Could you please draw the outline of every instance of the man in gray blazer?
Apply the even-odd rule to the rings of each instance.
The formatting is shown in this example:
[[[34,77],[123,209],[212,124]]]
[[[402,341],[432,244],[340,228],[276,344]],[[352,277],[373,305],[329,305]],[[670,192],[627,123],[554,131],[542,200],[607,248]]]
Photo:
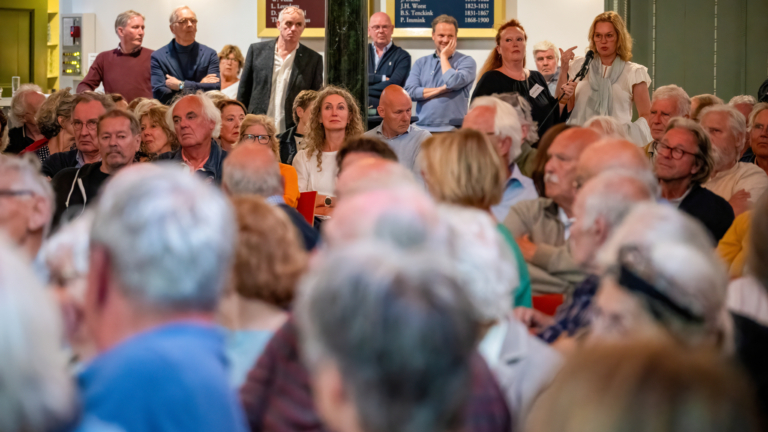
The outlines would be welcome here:
[[[323,84],[323,61],[320,54],[299,43],[305,24],[304,11],[292,5],[281,10],[277,24],[281,35],[276,40],[252,44],[249,48],[241,78],[237,99],[247,107],[249,114],[265,114],[273,118],[279,133],[294,126],[292,115],[292,105],[295,98],[302,90],[319,90]]]

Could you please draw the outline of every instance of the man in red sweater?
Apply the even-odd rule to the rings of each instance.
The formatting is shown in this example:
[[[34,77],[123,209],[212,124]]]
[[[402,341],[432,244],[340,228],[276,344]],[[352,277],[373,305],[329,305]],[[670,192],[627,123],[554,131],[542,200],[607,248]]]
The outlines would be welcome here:
[[[77,87],[77,92],[94,91],[102,82],[106,93],[117,93],[121,95],[129,102],[138,97],[152,98],[151,73],[150,61],[153,50],[141,46],[143,41],[144,33],[144,16],[134,10],[129,10],[118,15],[115,24],[115,30],[120,39],[120,44],[116,49],[100,53],[96,58],[87,75]]]

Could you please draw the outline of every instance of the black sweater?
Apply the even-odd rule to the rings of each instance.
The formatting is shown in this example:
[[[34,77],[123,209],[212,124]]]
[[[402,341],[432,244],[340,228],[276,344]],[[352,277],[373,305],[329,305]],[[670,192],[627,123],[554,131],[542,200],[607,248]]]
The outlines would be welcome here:
[[[733,223],[735,217],[731,205],[723,198],[697,184],[693,184],[689,192],[682,201],[679,206],[679,210],[683,211],[702,222],[707,229],[712,234],[716,245]]]
[[[369,106],[378,107],[381,94],[387,86],[395,84],[400,86],[404,86],[410,72],[411,66],[411,57],[409,53],[403,49],[393,44],[384,54],[377,67],[375,65],[375,48],[369,43],[368,48],[369,52],[368,61]],[[382,81],[382,76],[386,76],[389,80]]]
[[[100,170],[102,162],[96,162],[96,163],[83,165],[81,168],[66,168],[56,174],[51,183],[55,194],[56,206],[53,222],[53,227],[58,226],[63,214],[66,212],[68,216],[72,211],[76,214],[81,214],[83,207],[93,202],[105,181],[109,178],[109,174],[104,173]]]

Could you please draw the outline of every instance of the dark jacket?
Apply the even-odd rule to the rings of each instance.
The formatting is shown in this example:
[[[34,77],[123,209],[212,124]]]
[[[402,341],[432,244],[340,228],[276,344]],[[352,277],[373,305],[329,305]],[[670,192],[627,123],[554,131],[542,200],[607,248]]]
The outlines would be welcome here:
[[[80,213],[84,207],[95,201],[97,195],[105,181],[109,178],[109,174],[104,173],[100,170],[102,162],[98,162],[84,165],[80,168],[65,168],[53,177],[51,184],[54,191],[56,206],[53,221],[53,227],[57,227],[64,213],[75,212]]]
[[[77,167],[78,162],[77,159],[77,149],[56,153],[48,157],[43,164],[41,170],[42,174],[52,179],[57,174],[64,169]]]
[[[379,64],[377,69],[375,65],[375,49],[373,44],[368,43],[368,51],[369,49],[368,62],[369,106],[378,107],[381,94],[387,86],[394,84],[404,87],[406,81],[410,72],[411,66],[411,57],[408,52],[394,44],[384,54]],[[390,79],[382,82],[382,75]]]
[[[210,156],[201,169],[198,170],[197,173],[219,185],[221,184],[222,176],[222,167],[223,161],[228,154],[212,139],[211,145]],[[185,164],[181,153],[182,149],[180,146],[177,150],[164,153],[158,156],[157,161],[173,161]]]
[[[712,234],[716,245],[733,223],[735,217],[732,206],[723,198],[697,184],[693,184],[689,192],[679,205],[679,210],[683,211],[687,213],[702,222],[707,229]]]
[[[5,153],[12,154],[18,154],[35,141],[31,137],[27,137],[26,134],[25,128],[22,124],[22,126],[14,128],[9,129],[9,146],[5,149]]]
[[[278,207],[282,209],[286,213],[293,224],[297,229],[302,237],[304,245],[307,251],[310,251],[314,249],[319,239],[319,232],[307,223],[303,216],[294,209],[286,204],[279,204]]]
[[[295,138],[297,126],[293,126],[277,136],[280,143],[280,159],[283,164],[291,165],[293,159],[297,152],[297,147],[296,138]]]
[[[768,421],[768,370],[765,366],[768,362],[768,327],[762,325],[749,318],[735,313],[731,313],[734,323],[734,341],[736,350],[735,356],[749,379],[751,385],[757,394],[758,411],[762,416],[763,422]]]
[[[248,51],[239,86],[237,99],[247,107],[248,113],[255,114],[267,114],[271,90],[276,40],[251,44]],[[284,108],[285,128],[289,129],[295,125],[293,118],[293,103],[297,95],[304,90],[319,90],[323,85],[323,60],[320,54],[299,43],[286,90],[286,94]]]
[[[183,92],[172,90],[165,85],[166,75],[170,75],[184,82],[183,94],[189,94],[194,93],[198,90],[208,91],[215,90],[220,90],[220,83],[199,83],[204,78],[211,73],[220,78],[219,61],[216,51],[198,42],[199,47],[196,59],[193,76],[189,77],[184,76],[177,51],[174,47],[174,39],[169,44],[152,53],[151,58],[151,75],[152,91],[154,98],[165,104],[169,104],[175,95]]]

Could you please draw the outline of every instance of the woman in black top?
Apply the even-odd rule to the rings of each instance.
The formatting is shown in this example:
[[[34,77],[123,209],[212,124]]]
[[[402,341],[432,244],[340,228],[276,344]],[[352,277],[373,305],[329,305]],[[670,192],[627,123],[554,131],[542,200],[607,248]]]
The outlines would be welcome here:
[[[479,96],[488,96],[498,93],[516,92],[526,97],[531,106],[533,120],[537,122],[540,137],[553,125],[567,120],[568,111],[565,107],[577,84],[571,83],[567,84],[567,73],[561,73],[557,85],[559,95],[565,93],[560,105],[550,117],[544,122],[546,117],[556,104],[556,96],[550,94],[546,80],[540,72],[526,70],[525,64],[527,35],[518,20],[513,19],[500,27],[496,36],[496,47],[490,54],[481,71],[479,80],[472,95],[472,100]],[[561,70],[567,71],[573,54],[574,47],[564,52],[561,50]]]

